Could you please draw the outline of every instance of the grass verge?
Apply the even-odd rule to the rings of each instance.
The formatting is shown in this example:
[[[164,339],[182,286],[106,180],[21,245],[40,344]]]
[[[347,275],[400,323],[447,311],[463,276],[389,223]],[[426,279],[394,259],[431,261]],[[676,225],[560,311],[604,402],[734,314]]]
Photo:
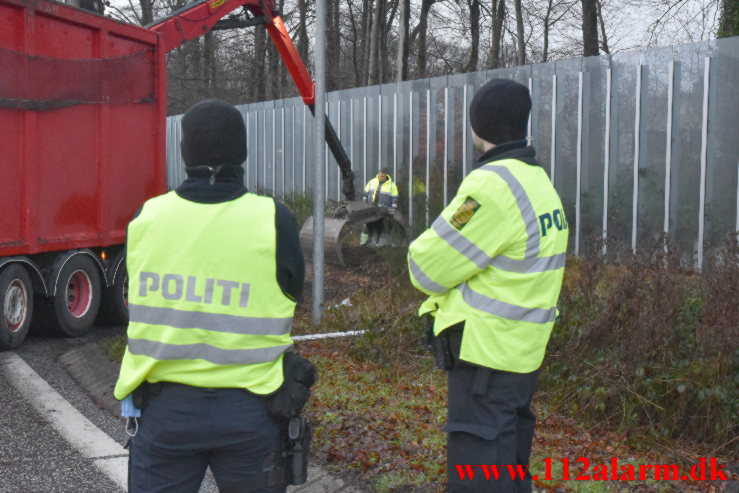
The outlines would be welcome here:
[[[531,465],[533,473],[543,476],[545,458],[552,457],[553,477],[558,477],[561,458],[573,462],[584,455],[594,463],[606,464],[615,456],[621,463],[690,465],[701,456],[718,456],[721,463],[738,463],[736,382],[737,368],[736,331],[739,267],[736,243],[729,242],[723,259],[711,270],[700,274],[682,271],[674,258],[659,252],[619,265],[607,265],[597,257],[570,261],[560,302],[561,315],[553,332],[534,405],[539,421]],[[349,270],[327,266],[327,307],[321,329],[310,327],[310,313],[302,308],[295,320],[295,334],[325,331],[368,329],[370,333],[357,339],[299,343],[298,349],[316,364],[321,376],[307,409],[315,424],[314,455],[333,472],[355,476],[375,491],[433,492],[445,490],[445,434],[440,430],[446,418],[446,374],[434,368],[423,342],[423,327],[415,314],[422,297],[408,283],[402,252],[382,248]],[[723,491],[725,484],[713,482],[538,481],[535,487],[548,491],[604,492],[609,491]],[[124,342],[120,339],[103,344],[113,359],[120,359]]]

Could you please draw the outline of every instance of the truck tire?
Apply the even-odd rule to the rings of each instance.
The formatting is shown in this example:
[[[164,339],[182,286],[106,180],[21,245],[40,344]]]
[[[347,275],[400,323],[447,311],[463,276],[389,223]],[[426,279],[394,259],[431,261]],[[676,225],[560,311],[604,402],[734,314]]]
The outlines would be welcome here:
[[[105,324],[116,325],[126,325],[128,322],[128,277],[125,267],[122,263],[120,272],[118,272],[112,286],[104,290],[100,312],[99,321]]]
[[[33,312],[33,291],[30,276],[22,265],[12,264],[0,271],[0,321],[0,350],[14,349],[20,346],[28,334]]]
[[[39,305],[45,316],[43,318],[49,328],[54,329],[58,334],[69,337],[79,337],[87,333],[93,326],[100,308],[102,293],[102,287],[97,267],[94,261],[86,255],[76,255],[67,261],[61,269],[59,273],[55,288],[55,296],[42,299]]]

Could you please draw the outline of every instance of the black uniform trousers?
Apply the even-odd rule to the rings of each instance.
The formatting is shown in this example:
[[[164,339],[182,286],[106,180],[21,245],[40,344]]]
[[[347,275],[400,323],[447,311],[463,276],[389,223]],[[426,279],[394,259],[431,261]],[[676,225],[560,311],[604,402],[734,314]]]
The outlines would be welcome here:
[[[285,488],[267,488],[265,469],[269,469],[274,463],[279,434],[278,421],[267,413],[265,398],[237,389],[209,389],[164,383],[159,394],[151,399],[142,413],[137,434],[130,441],[129,474],[129,491],[133,493],[196,493],[199,489],[206,470],[209,465],[221,493],[259,492],[270,493],[284,492]]]
[[[455,358],[455,364],[448,374],[448,425],[447,460],[449,493],[470,492],[523,493],[532,491],[531,477],[527,470],[530,457],[536,419],[531,410],[531,401],[536,389],[538,371],[524,374],[482,368],[464,363]],[[450,341],[453,354],[459,355],[459,337],[451,336]],[[495,480],[491,465],[498,466],[499,479]],[[484,464],[490,477],[486,477]],[[470,479],[470,469],[474,477]]]

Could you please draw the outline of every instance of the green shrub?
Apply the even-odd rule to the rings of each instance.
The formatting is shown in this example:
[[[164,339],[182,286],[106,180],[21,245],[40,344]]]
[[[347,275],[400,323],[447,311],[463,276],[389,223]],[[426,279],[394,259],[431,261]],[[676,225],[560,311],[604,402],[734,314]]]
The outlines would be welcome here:
[[[662,249],[635,257],[623,265],[606,265],[599,256],[575,259],[568,266],[560,300],[561,312],[553,331],[542,376],[542,387],[556,408],[586,420],[636,435],[646,435],[658,438],[687,438],[721,446],[736,435],[739,415],[736,403],[738,293],[739,266],[736,238],[728,241],[723,255],[710,271],[701,274],[681,271],[677,259]]]

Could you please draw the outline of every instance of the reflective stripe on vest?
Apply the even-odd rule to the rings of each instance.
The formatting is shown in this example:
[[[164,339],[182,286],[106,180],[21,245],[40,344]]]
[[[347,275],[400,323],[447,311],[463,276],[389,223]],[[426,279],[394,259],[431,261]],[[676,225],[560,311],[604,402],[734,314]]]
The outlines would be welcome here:
[[[159,360],[194,360],[201,359],[217,365],[243,365],[272,362],[291,346],[289,345],[277,346],[254,349],[224,349],[205,344],[188,344],[180,345],[164,343],[142,339],[129,339],[128,348],[131,354],[145,356]]]
[[[527,242],[526,257],[522,259],[514,259],[501,255],[492,258],[464,236],[446,220],[441,217],[437,217],[432,226],[439,236],[445,240],[449,245],[481,269],[485,269],[489,265],[509,272],[524,273],[542,272],[550,270],[554,270],[564,267],[566,258],[565,253],[544,257],[538,257],[540,246],[540,233],[537,219],[530,201],[523,187],[506,167],[493,165],[484,165],[480,170],[497,173],[508,184],[515,199],[525,224],[528,238]]]
[[[541,324],[552,322],[556,319],[556,308],[547,309],[523,307],[497,300],[476,292],[467,285],[467,283],[462,283],[458,288],[462,295],[465,302],[472,307],[478,310],[486,312],[492,315],[511,320]]]
[[[441,294],[449,290],[445,287],[437,283],[430,279],[416,263],[412,258],[412,257],[409,253],[408,259],[410,267],[411,272],[415,278],[423,287],[429,291],[434,293]]]
[[[183,329],[201,329],[219,332],[250,335],[285,335],[290,333],[292,318],[245,317],[234,315],[210,313],[129,304],[129,321],[133,322],[157,325],[163,325]]]

